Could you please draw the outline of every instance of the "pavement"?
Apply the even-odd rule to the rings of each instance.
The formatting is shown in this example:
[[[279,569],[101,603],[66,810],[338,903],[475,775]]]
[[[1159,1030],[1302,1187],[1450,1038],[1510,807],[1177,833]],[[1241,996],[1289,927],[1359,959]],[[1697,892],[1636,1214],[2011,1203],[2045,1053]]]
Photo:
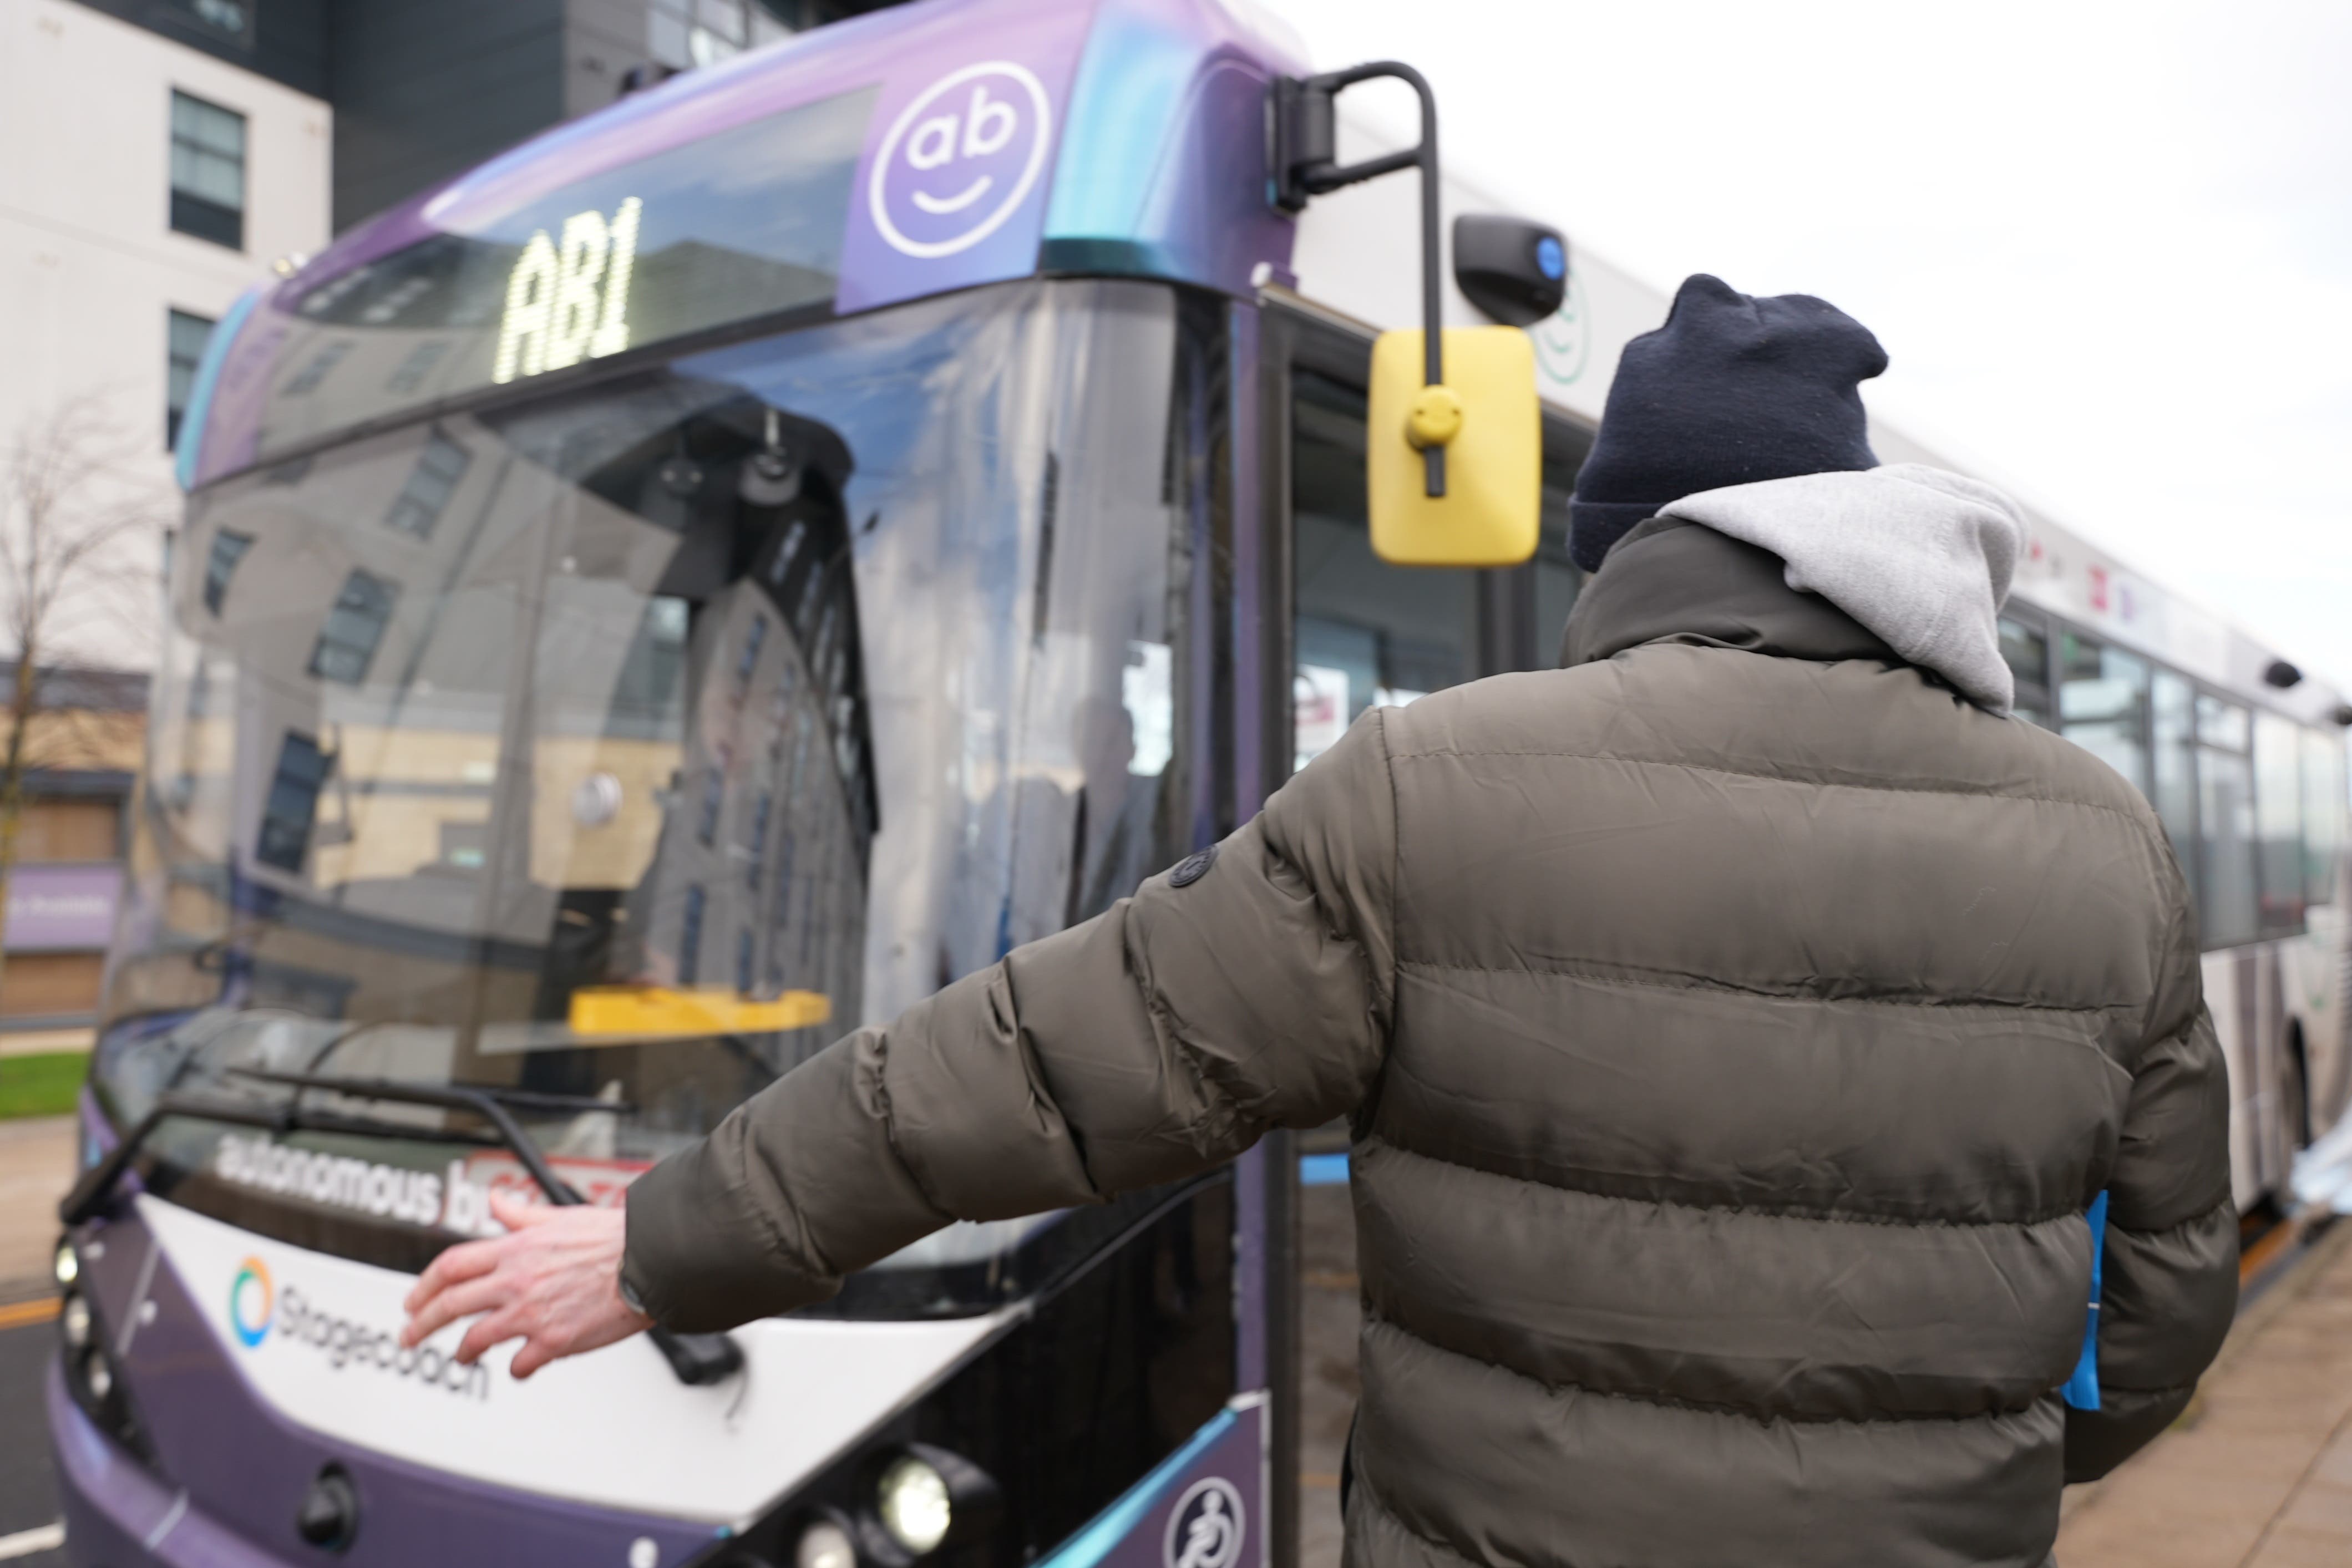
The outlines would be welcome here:
[[[73,1052],[88,1052],[93,1048],[94,1031],[87,1028],[64,1030],[0,1030],[0,1058]]]
[[[76,1153],[73,1116],[63,1116],[0,1121],[0,1304],[51,1290],[52,1256],[58,1231],[56,1205],[74,1177]]]
[[[1357,1361],[1360,1289],[1356,1270],[1355,1231],[1349,1189],[1346,1185],[1306,1186],[1300,1193],[1301,1310],[1300,1568],[1339,1568],[1342,1541],[1338,1487],[1340,1458],[1360,1392]]]
[[[52,1317],[45,1315],[0,1327],[0,1557],[9,1568],[51,1568],[65,1562],[62,1552],[51,1547],[44,1531],[53,1531],[58,1520],[58,1509],[44,1416],[43,1380],[58,1336]],[[0,1323],[7,1323],[10,1316],[0,1308]]]
[[[2352,1563],[2352,1226],[2336,1225],[2275,1286],[2249,1304],[2190,1407],[2175,1427],[2102,1482],[2070,1490],[2057,1550],[2060,1568],[2338,1568]]]

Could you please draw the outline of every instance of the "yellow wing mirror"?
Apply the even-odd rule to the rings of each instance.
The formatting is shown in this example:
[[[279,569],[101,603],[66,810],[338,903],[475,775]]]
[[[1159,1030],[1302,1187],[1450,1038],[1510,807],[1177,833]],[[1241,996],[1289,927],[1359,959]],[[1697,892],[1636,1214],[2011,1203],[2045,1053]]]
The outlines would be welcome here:
[[[1440,330],[1442,295],[1439,172],[1433,92],[1422,74],[1399,61],[1377,61],[1308,78],[1279,78],[1269,86],[1270,198],[1284,212],[1299,213],[1314,197],[1411,167],[1419,173],[1423,319],[1426,331],[1387,331],[1375,343],[1369,413],[1367,475],[1372,545],[1380,558],[1400,566],[1501,567],[1526,561],[1538,544],[1541,483],[1541,434],[1531,340],[1514,325]],[[1558,309],[1567,280],[1567,242],[1550,227],[1508,217],[1463,214],[1454,227],[1455,279],[1470,302],[1498,321],[1529,325]],[[1343,166],[1337,161],[1336,97],[1352,85],[1382,77],[1406,82],[1420,99],[1422,135],[1414,149]]]
[[[1382,560],[1407,566],[1501,567],[1523,563],[1537,548],[1540,513],[1541,431],[1532,340],[1517,327],[1449,328],[1442,333],[1444,383],[1427,385],[1422,330],[1383,332],[1374,345],[1369,402],[1367,478],[1372,546]],[[1430,481],[1432,448],[1441,453],[1442,485]]]

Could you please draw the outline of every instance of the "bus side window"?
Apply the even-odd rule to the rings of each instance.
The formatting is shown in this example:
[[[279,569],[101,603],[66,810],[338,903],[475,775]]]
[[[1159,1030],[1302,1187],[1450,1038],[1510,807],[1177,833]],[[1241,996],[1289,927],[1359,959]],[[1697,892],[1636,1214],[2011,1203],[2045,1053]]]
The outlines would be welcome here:
[[[2015,678],[2014,713],[2017,716],[2045,728],[2053,727],[2048,680],[2048,643],[2044,632],[2013,616],[2002,616],[1998,622],[2000,650]]]
[[[2305,897],[2310,905],[2328,906],[2336,902],[2338,867],[2345,847],[2347,800],[2346,754],[2342,731],[2306,730],[2303,731],[2304,762],[2305,839]]]
[[[1535,666],[1545,670],[1559,665],[1565,623],[1586,578],[1574,563],[1569,552],[1570,500],[1583,456],[1589,452],[1591,436],[1561,422],[1548,422],[1541,485],[1539,543],[1531,568],[1534,573]]]
[[[2293,720],[2264,711],[2255,716],[2253,741],[2256,816],[2259,842],[2260,922],[2264,936],[2298,934],[2305,924],[2305,876],[2302,834],[2301,729]]]
[[[2198,834],[2194,689],[2186,679],[2165,670],[2154,674],[2151,698],[2153,785],[2150,800],[2167,833],[2194,899],[2202,882]]]
[[[2063,735],[2106,762],[2144,794],[2150,790],[2147,754],[2149,667],[2145,661],[2069,631],[2061,634],[2059,710]]]
[[[2200,793],[2201,927],[2207,948],[2253,942],[2259,930],[2255,872],[2255,829],[2248,710],[2221,698],[2200,695],[2196,700]]]

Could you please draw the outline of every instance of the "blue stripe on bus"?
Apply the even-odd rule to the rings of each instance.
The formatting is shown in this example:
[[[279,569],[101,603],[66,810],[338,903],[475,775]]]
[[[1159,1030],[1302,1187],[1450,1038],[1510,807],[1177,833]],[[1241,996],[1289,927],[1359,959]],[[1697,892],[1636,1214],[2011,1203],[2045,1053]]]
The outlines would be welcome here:
[[[2102,1291],[2104,1240],[2109,1198],[2105,1190],[2093,1200],[2086,1214],[2091,1238],[2091,1266],[2086,1318],[2082,1350],[2076,1366],[2062,1391],[2065,1405],[2094,1412],[2101,1407],[2096,1364],[2096,1342]]]
[[[183,491],[193,489],[209,413],[209,404],[230,348],[260,298],[264,286],[255,285],[243,293],[212,330],[191,387],[189,402],[184,412],[174,457],[174,476]]]
[[[1093,1568],[1130,1536],[1137,1527],[1192,1464],[1238,1424],[1238,1415],[1230,1408],[1221,1412],[1182,1446],[1075,1535],[1037,1564],[1037,1568]]]
[[[1303,1155],[1299,1161],[1299,1179],[1303,1186],[1345,1185],[1349,1179],[1349,1155],[1342,1153]]]

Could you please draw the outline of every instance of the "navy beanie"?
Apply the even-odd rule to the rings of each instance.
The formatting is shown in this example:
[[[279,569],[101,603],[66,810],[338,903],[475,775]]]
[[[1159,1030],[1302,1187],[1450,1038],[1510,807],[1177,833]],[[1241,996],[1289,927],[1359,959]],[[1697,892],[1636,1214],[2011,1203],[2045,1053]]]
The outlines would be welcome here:
[[[1586,571],[1597,570],[1610,548],[1634,526],[1683,497],[1728,486],[1818,473],[1874,467],[1857,383],[1885,371],[1888,357],[1869,329],[1823,300],[1804,294],[1751,298],[1709,275],[1694,275],[1681,286],[1664,326],[1628,342],[1607,397],[1602,424],[1570,498],[1570,555]]]

